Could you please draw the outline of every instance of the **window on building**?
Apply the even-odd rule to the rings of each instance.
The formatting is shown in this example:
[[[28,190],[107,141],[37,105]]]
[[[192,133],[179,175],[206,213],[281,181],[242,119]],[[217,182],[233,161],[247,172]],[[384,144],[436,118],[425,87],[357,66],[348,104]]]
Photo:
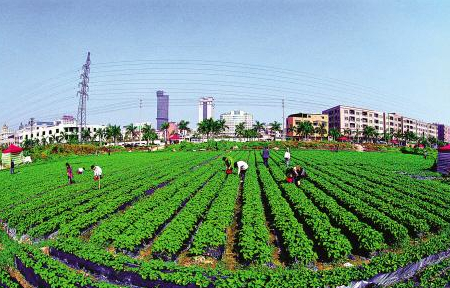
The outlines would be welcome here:
[[[360,115],[360,112],[356,112],[356,115]]]
[[[53,134],[52,133],[52,130],[49,130],[49,135]]]
[[[345,117],[345,120],[349,120],[349,117]]]
[[[391,120],[395,120],[394,119],[392,116],[388,118]]]
[[[344,110],[344,113],[347,114],[350,112],[348,110]]]
[[[350,117],[350,121],[355,121],[355,117]]]
[[[350,127],[353,128],[355,128],[355,123],[350,123]]]
[[[95,128],[93,128],[93,130],[95,133],[97,129]]]
[[[42,135],[45,136],[45,131],[44,132],[43,130]]]
[[[59,129],[56,129],[56,134],[59,133]]]
[[[367,116],[368,113],[366,112],[362,112],[363,117],[364,116]]]
[[[354,115],[355,113],[355,111],[353,110],[349,110],[350,114]]]
[[[345,127],[348,127],[348,123],[345,123]]]

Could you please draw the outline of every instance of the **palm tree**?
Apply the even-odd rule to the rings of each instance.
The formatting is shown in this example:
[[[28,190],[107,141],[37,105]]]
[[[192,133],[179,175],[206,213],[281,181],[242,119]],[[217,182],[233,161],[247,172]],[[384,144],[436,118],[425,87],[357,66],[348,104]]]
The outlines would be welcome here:
[[[239,138],[241,138],[245,136],[245,122],[243,122],[239,123],[239,124],[235,126],[235,135]]]
[[[359,138],[362,132],[358,129],[360,128],[357,128],[355,132],[356,140],[358,144],[359,142]]]
[[[305,141],[314,131],[314,128],[311,122],[307,121],[302,121],[297,125],[295,129],[297,134],[301,135],[299,136],[303,135]]]
[[[345,135],[350,139],[352,133],[351,129],[347,128],[348,129],[344,129],[343,134]]]
[[[209,136],[212,131],[212,118],[207,119],[203,120],[199,123],[198,124],[198,129],[197,129],[200,134],[205,135],[206,135],[207,140],[209,140]]]
[[[262,130],[263,132],[265,128],[265,123],[259,121],[255,121],[255,125],[254,123],[253,127],[257,133],[258,134],[260,134]]]
[[[393,136],[392,134],[388,132],[384,132],[383,139],[385,141],[388,143],[392,140]]]
[[[97,129],[94,135],[94,139],[98,139],[100,147],[101,145],[102,147],[102,142],[106,135],[106,133],[105,129],[101,128],[100,128],[98,129]]]
[[[147,146],[149,145],[149,141],[152,141],[152,144],[154,144],[154,139],[155,141],[158,137],[155,131],[156,130],[152,128],[151,125],[145,124],[144,125],[142,128],[142,139],[145,141],[147,141]]]
[[[273,121],[275,122],[269,124],[271,127],[271,131],[274,135],[274,142],[276,139],[276,134],[277,132],[281,132],[282,130],[281,123],[280,123],[276,121]]]
[[[91,135],[89,130],[83,129],[81,133],[81,138],[83,142],[88,141],[91,139]]]
[[[326,123],[322,123],[317,127],[315,129],[315,133],[320,134],[321,138],[322,141],[324,138],[324,136],[327,132],[327,128],[325,124]]]
[[[168,137],[167,133],[170,126],[168,122],[163,122],[165,123],[162,123],[160,128],[163,132],[164,130],[164,141],[166,144],[167,140],[167,136]]]
[[[178,129],[180,130],[182,135],[183,135],[184,137],[187,132],[189,132],[192,130],[187,126],[191,123],[189,121],[181,120],[180,121],[177,125],[178,125]],[[186,133],[184,133],[185,131]]]
[[[336,139],[340,137],[341,134],[338,129],[334,128],[332,128],[331,130],[330,128],[329,135],[334,139],[332,140],[336,141]]]
[[[63,131],[62,130],[59,134],[59,138],[61,143],[67,143],[69,137],[69,133],[67,133]]]
[[[114,145],[116,146],[117,145],[117,141],[122,135],[121,131],[120,126],[116,125],[113,125],[109,124],[106,129],[106,138],[114,141]]]
[[[376,132],[374,127],[369,126],[365,126],[367,127],[364,127],[363,131],[363,135],[365,139],[367,142],[374,137]]]
[[[138,133],[138,127],[134,125],[132,124],[134,123],[131,123],[125,127],[126,129],[126,136],[130,137],[131,135],[131,140],[134,141]]]
[[[226,120],[222,119],[220,120],[216,120],[212,122],[212,131],[213,135],[218,135],[225,131],[228,127],[226,124],[225,126]]]
[[[42,146],[46,146],[47,144],[47,138],[43,137],[45,138],[42,138],[41,143]]]

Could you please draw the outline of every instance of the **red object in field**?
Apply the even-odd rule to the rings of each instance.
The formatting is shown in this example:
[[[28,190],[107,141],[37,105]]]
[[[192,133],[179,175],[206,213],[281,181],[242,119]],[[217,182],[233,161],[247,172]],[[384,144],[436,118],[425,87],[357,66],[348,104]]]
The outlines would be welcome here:
[[[19,153],[23,151],[23,149],[19,147],[12,144],[8,147],[8,148],[2,151],[2,153],[6,154],[7,153]]]
[[[99,180],[99,176],[94,176],[94,181],[98,181]]]
[[[232,169],[227,169],[226,172],[226,174],[232,174]]]
[[[292,183],[293,182],[293,178],[289,177],[287,177],[286,180],[288,183]]]

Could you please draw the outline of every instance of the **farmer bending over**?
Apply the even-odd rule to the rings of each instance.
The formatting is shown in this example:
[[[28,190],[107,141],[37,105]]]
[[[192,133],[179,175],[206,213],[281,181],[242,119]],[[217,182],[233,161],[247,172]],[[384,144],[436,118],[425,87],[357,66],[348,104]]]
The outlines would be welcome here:
[[[225,156],[221,159],[224,161],[226,168],[227,171],[226,172],[227,174],[231,174],[232,172],[232,170],[234,162],[231,156],[226,156],[225,158]]]
[[[245,179],[245,175],[248,168],[248,164],[246,162],[242,161],[237,161],[239,162],[234,163],[234,167],[238,169],[238,175],[240,178],[240,182],[243,183]]]
[[[101,187],[100,181],[102,178],[102,169],[98,166],[91,165],[91,169],[94,173],[94,181],[98,181],[98,189],[102,188]]]
[[[307,174],[305,169],[300,166],[295,166],[293,169],[293,171],[294,181],[297,186],[300,186],[301,182],[302,179],[307,178]]]

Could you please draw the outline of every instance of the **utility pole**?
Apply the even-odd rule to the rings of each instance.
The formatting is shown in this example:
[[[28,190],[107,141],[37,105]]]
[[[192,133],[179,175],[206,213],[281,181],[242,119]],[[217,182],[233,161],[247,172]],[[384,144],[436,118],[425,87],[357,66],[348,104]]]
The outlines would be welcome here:
[[[33,134],[33,130],[34,120],[36,118],[30,118],[30,136],[31,140],[33,139],[33,135],[32,132]]]
[[[139,123],[138,125],[139,129],[139,138],[143,137],[142,136],[141,134],[142,122],[142,113],[141,111],[143,106],[143,102],[142,98],[140,99],[139,100],[139,121],[138,119]]]
[[[86,103],[88,99],[89,84],[90,62],[91,64],[90,57],[90,52],[88,52],[87,58],[85,63],[82,68],[82,72],[80,76],[81,81],[79,83],[79,90],[76,95],[79,96],[79,104],[78,109],[77,120],[79,127],[79,143],[82,139],[82,130],[86,129],[87,124],[86,123],[86,115],[87,117],[86,108]]]
[[[285,141],[286,140],[285,133],[285,101],[283,97],[282,102],[282,141]]]

